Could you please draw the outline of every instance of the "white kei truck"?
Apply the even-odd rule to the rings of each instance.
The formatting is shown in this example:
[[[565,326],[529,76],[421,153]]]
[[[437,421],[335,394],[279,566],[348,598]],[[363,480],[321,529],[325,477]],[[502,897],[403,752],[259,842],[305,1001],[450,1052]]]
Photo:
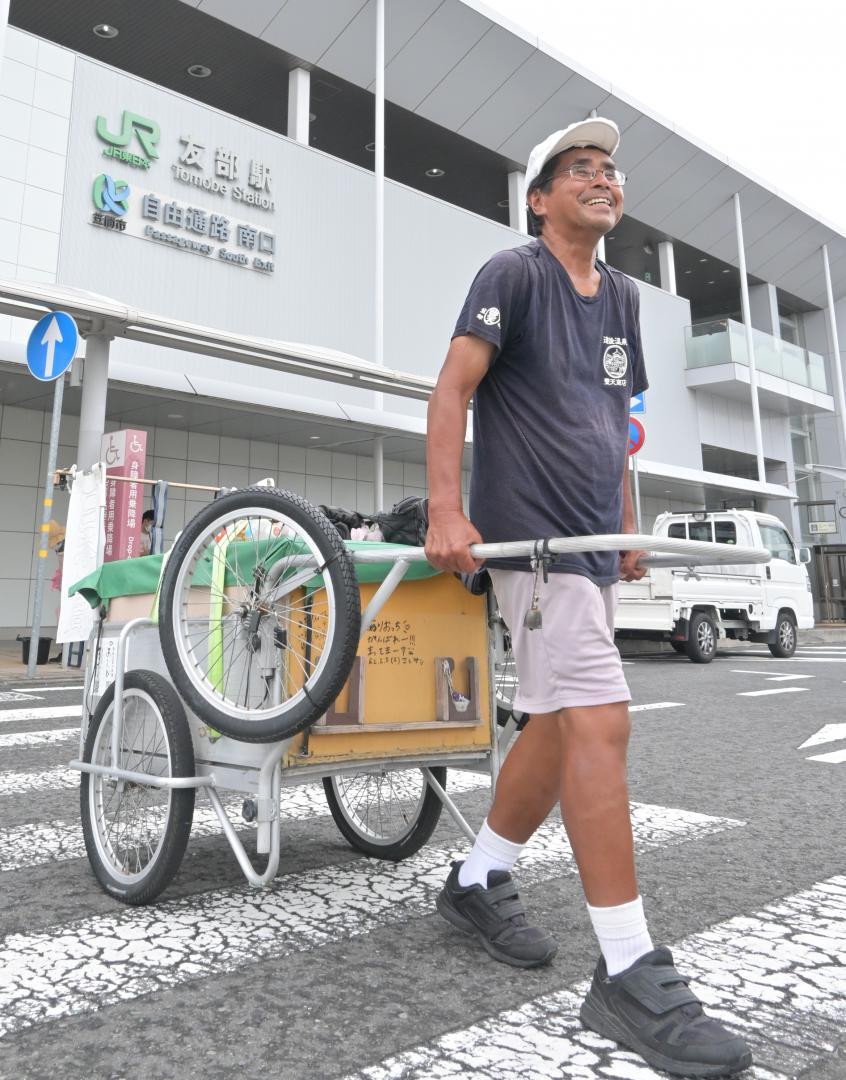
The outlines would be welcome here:
[[[814,626],[811,586],[806,567],[811,557],[810,549],[796,545],[781,520],[769,514],[735,509],[715,512],[663,513],[657,518],[652,533],[657,536],[765,548],[771,552],[771,562],[759,565],[730,564],[693,570],[681,568],[653,568],[640,582],[621,582],[615,625],[616,637],[668,641],[678,653],[684,653],[695,663],[711,662],[721,638],[766,643],[774,657],[787,658],[795,654],[798,630]]]

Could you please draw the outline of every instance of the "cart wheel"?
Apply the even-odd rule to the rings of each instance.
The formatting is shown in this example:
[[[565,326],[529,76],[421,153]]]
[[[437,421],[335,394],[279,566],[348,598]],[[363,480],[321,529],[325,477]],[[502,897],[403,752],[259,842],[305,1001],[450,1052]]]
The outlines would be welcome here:
[[[399,861],[416,853],[430,838],[440,818],[443,804],[427,782],[422,769],[406,769],[394,771],[383,770],[334,775],[323,779],[325,794],[333,818],[340,831],[352,847],[370,856],[387,860]],[[436,781],[446,788],[446,767],[433,767],[431,771]]]
[[[266,487],[240,490],[214,501],[190,521],[170,552],[161,587],[160,639],[168,669],[179,693],[190,709],[218,732],[247,742],[268,742],[290,737],[318,719],[340,692],[352,668],[360,631],[360,599],[354,564],[339,535],[323,513],[295,494]]]
[[[170,883],[179,868],[190,835],[195,799],[195,788],[169,789],[82,772],[80,798],[83,833],[89,860],[102,888],[121,902],[137,905],[149,903]],[[121,769],[164,777],[194,776],[194,758],[191,737],[182,704],[171,685],[157,673],[139,670],[126,673],[124,682],[122,735],[118,761]],[[100,765],[110,765],[114,692],[113,683],[99,702],[88,728],[83,761]]]
[[[528,720],[528,714],[514,710],[513,703],[518,689],[518,679],[511,641],[511,634],[497,610],[491,618],[491,633],[493,637],[493,647],[494,669],[493,673],[497,720],[499,726],[504,727],[513,716],[517,724],[517,730],[522,730]]]

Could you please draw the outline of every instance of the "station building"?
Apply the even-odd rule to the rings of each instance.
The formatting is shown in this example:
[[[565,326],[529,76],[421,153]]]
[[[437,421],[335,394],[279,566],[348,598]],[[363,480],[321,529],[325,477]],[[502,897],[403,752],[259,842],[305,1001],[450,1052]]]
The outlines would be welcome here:
[[[595,113],[615,120],[623,135],[617,161],[626,174],[625,215],[599,254],[638,283],[648,377],[638,475],[643,530],[665,509],[752,507],[778,514],[799,542],[814,547],[812,571],[818,619],[846,618],[846,423],[840,341],[846,341],[846,236],[608,82],[608,73],[587,72],[523,27],[507,22],[478,0],[148,0],[143,5],[0,0],[0,594],[0,636],[12,636],[30,620],[53,391],[28,375],[24,354],[37,292],[46,308],[71,295],[90,310],[84,353],[65,386],[58,464],[90,466],[93,432],[86,429],[85,382],[108,354],[105,431],[135,427],[148,432],[148,477],[209,488],[241,485],[267,477],[313,500],[367,511],[425,491],[425,390],[439,371],[457,315],[477,268],[496,251],[527,242],[523,180],[529,150],[552,131]],[[171,488],[165,525],[170,538],[211,494],[207,490]],[[55,625],[56,594],[48,591],[42,608],[45,628]],[[384,4],[384,67],[377,69],[379,16]],[[384,143],[375,114],[384,93]],[[62,521],[64,496],[56,494],[55,517]]]

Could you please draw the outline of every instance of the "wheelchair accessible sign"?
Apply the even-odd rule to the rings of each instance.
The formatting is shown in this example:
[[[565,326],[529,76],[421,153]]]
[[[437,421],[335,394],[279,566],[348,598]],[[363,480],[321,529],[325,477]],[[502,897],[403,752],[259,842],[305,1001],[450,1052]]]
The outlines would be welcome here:
[[[44,316],[32,330],[27,343],[27,364],[32,375],[38,380],[44,382],[52,382],[64,374],[70,366],[75,356],[79,338],[78,328],[74,320],[69,314],[59,311]]]

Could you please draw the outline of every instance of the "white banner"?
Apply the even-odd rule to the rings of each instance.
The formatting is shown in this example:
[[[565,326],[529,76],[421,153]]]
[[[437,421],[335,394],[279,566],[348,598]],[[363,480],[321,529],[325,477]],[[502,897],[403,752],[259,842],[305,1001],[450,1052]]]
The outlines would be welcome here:
[[[79,473],[73,481],[68,511],[63,562],[60,617],[56,637],[58,643],[86,641],[95,621],[95,612],[83,598],[77,595],[68,598],[68,588],[96,570],[101,563],[104,539],[103,520],[105,505],[105,471],[102,465],[95,465],[90,473]]]

